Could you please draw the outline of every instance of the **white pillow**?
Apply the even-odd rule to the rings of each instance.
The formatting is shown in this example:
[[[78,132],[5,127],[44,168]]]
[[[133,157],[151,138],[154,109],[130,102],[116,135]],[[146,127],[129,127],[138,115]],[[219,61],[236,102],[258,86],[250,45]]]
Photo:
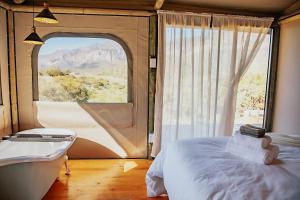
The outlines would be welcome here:
[[[300,132],[298,135],[294,134],[290,134],[275,132],[270,132],[266,134],[269,135],[272,139],[272,143],[275,144],[283,145],[292,146],[300,147]]]

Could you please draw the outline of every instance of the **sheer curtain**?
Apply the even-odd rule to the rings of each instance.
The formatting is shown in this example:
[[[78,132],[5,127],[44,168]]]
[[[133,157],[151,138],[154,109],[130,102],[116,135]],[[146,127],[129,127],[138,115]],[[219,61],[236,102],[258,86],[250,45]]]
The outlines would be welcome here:
[[[247,17],[201,14],[201,15],[189,13],[174,13],[163,11],[158,12],[158,28],[159,32],[158,37],[158,58],[156,92],[155,107],[154,134],[153,146],[151,155],[155,156],[168,142],[180,139],[199,137],[210,137],[227,135],[231,134],[234,121],[235,106],[237,89],[239,81],[251,63],[257,52],[271,24],[272,19],[251,18]]]
[[[222,109],[220,121],[218,128],[217,134],[229,136],[231,135],[233,131],[238,85],[243,75],[244,75],[254,59],[264,40],[274,18],[261,18],[236,16],[213,15],[213,29],[217,29],[220,35],[219,45],[222,52],[219,58],[222,68],[225,70],[222,74],[221,79],[228,80],[223,83],[224,91],[224,101]]]

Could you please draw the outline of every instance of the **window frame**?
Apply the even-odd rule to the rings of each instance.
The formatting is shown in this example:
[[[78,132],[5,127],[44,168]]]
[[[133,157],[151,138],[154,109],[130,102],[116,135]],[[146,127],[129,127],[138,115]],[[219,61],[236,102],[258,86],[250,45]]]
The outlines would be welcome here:
[[[52,38],[61,37],[68,37],[87,38],[91,38],[108,39],[118,43],[123,49],[126,55],[127,63],[127,98],[127,102],[122,102],[120,103],[116,102],[108,103],[111,104],[123,104],[132,103],[133,101],[133,63],[132,54],[129,48],[125,42],[120,38],[112,34],[106,33],[84,33],[62,32],[55,32],[46,35],[42,38],[44,42],[45,41]],[[39,70],[38,67],[38,59],[39,53],[41,46],[39,45],[35,45],[32,51],[31,59],[32,61],[32,81],[33,101],[39,101],[39,96],[38,75]],[[108,104],[107,102],[88,102],[85,104]]]
[[[2,66],[0,62],[0,106],[3,106],[3,102],[2,89]]]
[[[280,28],[276,20],[275,22],[270,28],[269,35],[270,33],[270,42],[268,66],[267,79],[266,87],[265,102],[264,119],[263,123],[263,127],[267,132],[271,132],[272,131],[274,107],[276,86],[277,71],[278,59],[279,42],[280,32]]]
[[[267,73],[265,74],[267,75],[266,80],[265,86],[264,103],[264,110],[262,124],[262,128],[269,130],[266,125],[270,120],[269,112],[270,112],[269,102],[271,98],[270,97],[271,80],[270,78],[272,71],[272,67],[270,61],[272,57],[273,39],[273,29],[274,28],[270,27],[269,31],[266,33],[269,34],[270,39],[269,40],[268,59]]]

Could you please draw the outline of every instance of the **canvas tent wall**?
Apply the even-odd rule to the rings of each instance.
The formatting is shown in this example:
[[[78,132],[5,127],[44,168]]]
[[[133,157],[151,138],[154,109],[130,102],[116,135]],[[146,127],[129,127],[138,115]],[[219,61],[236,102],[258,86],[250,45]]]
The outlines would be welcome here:
[[[1,83],[0,81],[1,88],[1,92],[0,119],[0,136],[2,136],[7,135],[11,133],[11,129],[10,102],[10,95],[9,90],[10,92],[9,77],[9,69],[8,50],[7,29],[7,12],[4,8],[0,8],[0,67]]]
[[[91,34],[104,33],[111,34],[121,39],[127,45],[132,56],[132,102],[121,104],[100,104],[96,103],[90,104],[66,103],[50,103],[35,101],[33,99],[33,90],[35,87],[33,81],[33,76],[37,76],[32,67],[33,59],[32,61],[33,46],[21,43],[31,30],[32,22],[32,16],[30,13],[18,12],[14,12],[15,28],[16,56],[18,97],[19,101],[18,105],[20,130],[30,129],[36,127],[59,127],[70,128],[78,132],[79,138],[73,147],[70,151],[70,156],[74,158],[113,158],[120,157],[143,158],[147,157],[147,133],[148,61],[148,47],[149,17],[127,16],[85,15],[55,14],[59,21],[57,25],[38,24],[38,31],[41,37],[54,33],[70,33]]]
[[[300,59],[299,55],[300,49],[300,16],[298,19],[288,22],[281,24],[279,51],[278,65],[277,78],[274,111],[273,131],[283,133],[296,134],[300,134],[300,105],[299,107],[300,99]]]

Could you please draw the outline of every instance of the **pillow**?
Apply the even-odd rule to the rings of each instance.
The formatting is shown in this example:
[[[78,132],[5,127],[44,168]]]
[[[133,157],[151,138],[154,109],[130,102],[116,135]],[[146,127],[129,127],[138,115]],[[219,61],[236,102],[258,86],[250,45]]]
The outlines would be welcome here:
[[[272,139],[272,143],[275,144],[291,146],[300,147],[300,134],[298,135],[294,134],[290,134],[274,132],[270,132],[266,134],[269,135]]]

